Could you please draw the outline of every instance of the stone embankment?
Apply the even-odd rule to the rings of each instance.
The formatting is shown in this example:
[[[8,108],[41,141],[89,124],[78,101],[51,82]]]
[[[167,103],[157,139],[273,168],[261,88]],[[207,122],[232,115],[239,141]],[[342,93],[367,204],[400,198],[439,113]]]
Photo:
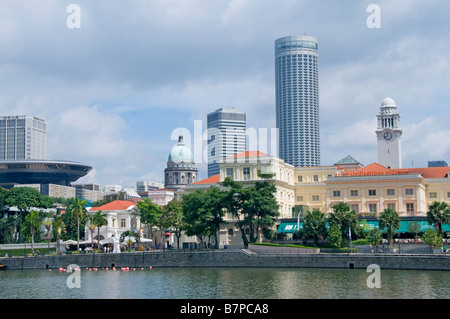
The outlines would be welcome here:
[[[309,253],[297,254],[287,253],[259,253],[253,250],[217,250],[213,251],[152,252],[120,253],[74,254],[68,255],[0,258],[0,262],[10,270],[41,269],[51,269],[66,268],[70,265],[77,265],[82,268],[87,267],[176,267],[261,267],[284,268],[356,268],[365,269],[372,264],[376,264],[382,269],[433,270],[450,270],[450,255],[418,255],[382,254],[339,254]]]

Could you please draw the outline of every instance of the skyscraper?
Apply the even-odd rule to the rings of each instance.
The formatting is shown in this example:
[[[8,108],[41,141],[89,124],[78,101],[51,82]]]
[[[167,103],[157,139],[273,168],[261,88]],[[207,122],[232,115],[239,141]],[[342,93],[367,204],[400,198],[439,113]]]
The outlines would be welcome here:
[[[233,108],[221,108],[207,115],[208,153],[208,177],[216,175],[220,173],[219,166],[219,160],[245,151],[246,149],[246,113],[238,111]]]
[[[38,159],[46,159],[46,123],[44,120],[30,116],[2,116],[0,119],[0,160]]]
[[[275,40],[275,82],[276,104],[276,126],[278,130],[279,157],[287,163],[296,167],[315,166],[320,166],[320,143],[318,65],[318,40],[311,36],[288,36]]]

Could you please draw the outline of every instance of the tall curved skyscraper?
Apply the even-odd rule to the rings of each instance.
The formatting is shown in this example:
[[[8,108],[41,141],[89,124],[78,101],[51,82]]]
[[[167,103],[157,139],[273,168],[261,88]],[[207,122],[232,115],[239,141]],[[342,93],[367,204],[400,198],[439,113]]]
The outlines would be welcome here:
[[[275,41],[276,124],[278,131],[279,156],[287,163],[297,167],[320,166],[320,142],[319,109],[318,58],[318,39],[311,36],[288,36],[280,38]]]

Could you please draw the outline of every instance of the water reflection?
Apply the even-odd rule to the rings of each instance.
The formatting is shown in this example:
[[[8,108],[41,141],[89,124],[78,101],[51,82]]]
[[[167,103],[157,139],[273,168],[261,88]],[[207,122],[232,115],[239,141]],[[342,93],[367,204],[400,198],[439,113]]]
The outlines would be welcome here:
[[[363,269],[294,269],[248,268],[176,268],[142,269],[138,268],[126,271],[97,269],[99,271],[81,270],[81,288],[68,289],[66,282],[69,273],[44,270],[33,271],[29,270],[24,271],[14,270],[0,272],[0,298],[19,298],[32,299],[37,298],[56,299],[60,298],[121,299],[211,299],[230,298],[251,299],[255,298],[286,299],[307,299],[324,298],[331,299],[418,298],[424,299],[433,298],[450,298],[450,271],[421,271],[381,270],[381,288],[368,288],[366,282],[369,274]]]

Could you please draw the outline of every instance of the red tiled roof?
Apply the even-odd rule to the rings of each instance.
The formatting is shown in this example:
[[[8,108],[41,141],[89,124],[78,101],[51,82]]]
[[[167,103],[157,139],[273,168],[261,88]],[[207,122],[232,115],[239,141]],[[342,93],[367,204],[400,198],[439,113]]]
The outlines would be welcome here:
[[[241,157],[261,157],[270,156],[266,154],[259,151],[246,151],[230,156],[231,157],[236,157],[234,158]]]
[[[435,167],[415,168],[393,169],[387,168],[377,163],[373,163],[369,165],[360,169],[354,171],[350,171],[342,172],[340,176],[359,176],[382,175],[398,175],[415,174],[419,174],[426,178],[445,178],[450,171],[450,167]]]
[[[219,174],[212,176],[208,178],[198,181],[192,184],[211,184],[218,183],[220,180],[220,174]]]
[[[420,174],[425,178],[443,178],[447,176],[448,175],[446,174],[450,172],[450,167],[427,167],[423,168],[409,168],[408,170],[412,173],[416,173]]]
[[[100,210],[104,211],[121,210],[126,210],[132,206],[133,206],[137,205],[133,201],[127,200],[116,200],[99,207],[93,207],[89,210],[92,211],[96,211]]]

